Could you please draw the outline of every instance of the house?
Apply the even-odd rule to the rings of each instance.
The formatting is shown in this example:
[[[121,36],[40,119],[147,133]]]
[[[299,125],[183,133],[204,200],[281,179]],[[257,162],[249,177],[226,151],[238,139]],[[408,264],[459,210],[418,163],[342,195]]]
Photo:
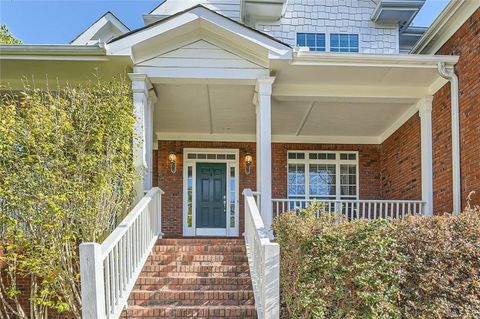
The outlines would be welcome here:
[[[475,1],[452,1],[428,31],[412,27],[411,22],[425,1],[347,0],[295,0],[291,1],[223,0],[167,0],[143,17],[146,26],[130,31],[113,13],[107,13],[67,45],[22,45],[1,47],[1,79],[13,87],[19,87],[21,76],[34,77],[37,86],[44,84],[45,74],[62,82],[83,82],[95,71],[105,79],[127,69],[132,84],[137,133],[143,140],[135,149],[135,166],[146,176],[137,186],[139,204],[124,225],[129,230],[139,217],[149,232],[129,234],[127,230],[117,232],[103,244],[85,244],[82,251],[82,285],[86,277],[84,303],[85,318],[116,317],[120,314],[138,275],[158,237],[196,239],[165,239],[158,251],[176,245],[173,249],[195,253],[210,245],[228,246],[226,239],[201,241],[198,237],[245,237],[257,315],[261,318],[278,318],[278,245],[270,242],[268,230],[273,218],[284,211],[307,205],[314,200],[325,202],[327,209],[339,211],[351,218],[401,217],[408,213],[431,215],[447,211],[460,212],[468,192],[480,189],[478,150],[480,146],[479,74],[479,36],[479,3]],[[254,316],[250,309],[212,309],[203,311],[193,302],[197,316]],[[171,316],[171,311],[139,307],[135,316]],[[113,266],[120,248],[129,256],[134,245],[132,265]],[[120,270],[122,285],[109,273]],[[117,248],[124,235],[131,244]]]

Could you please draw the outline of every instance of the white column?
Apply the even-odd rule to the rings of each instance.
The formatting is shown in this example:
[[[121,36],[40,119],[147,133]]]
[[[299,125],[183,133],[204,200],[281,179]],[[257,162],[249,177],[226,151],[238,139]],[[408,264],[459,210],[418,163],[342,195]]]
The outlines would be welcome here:
[[[257,190],[261,192],[260,201],[260,211],[266,228],[270,230],[272,222],[272,171],[271,167],[272,163],[271,154],[271,101],[272,85],[275,79],[275,77],[257,78],[254,101],[256,108],[256,163],[257,185]]]
[[[154,143],[156,143],[156,139],[154,135],[153,123],[154,111],[157,98],[155,92],[152,87],[149,91],[149,97],[148,104],[145,121],[147,129],[146,130],[146,166],[147,164],[146,173],[146,177],[144,183],[145,190],[151,189],[154,176],[153,175],[153,157]]]
[[[432,150],[432,118],[431,114],[433,97],[429,96],[419,101],[419,114],[421,122],[421,172],[422,200],[426,202],[425,214],[429,216],[433,214],[433,173]]]
[[[153,115],[153,105],[150,104],[149,91],[152,87],[147,75],[136,73],[129,73],[129,76],[132,82],[133,100],[135,121],[134,130],[133,154],[134,160],[134,165],[138,173],[141,177],[140,181],[136,184],[137,200],[143,197],[145,191],[151,188],[151,172],[149,175],[149,169],[151,170],[152,165],[151,160],[152,156],[146,156],[153,151],[153,145],[152,141],[153,137],[148,135],[153,134],[153,129],[150,129],[150,125]],[[150,163],[146,162],[150,158]]]

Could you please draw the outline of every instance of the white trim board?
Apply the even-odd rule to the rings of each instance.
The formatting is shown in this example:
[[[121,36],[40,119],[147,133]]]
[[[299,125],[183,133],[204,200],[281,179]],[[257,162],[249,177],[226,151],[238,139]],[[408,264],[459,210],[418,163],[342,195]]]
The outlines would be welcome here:
[[[183,197],[182,195],[183,218],[182,226],[183,230],[183,236],[218,236],[239,237],[239,214],[240,192],[239,186],[240,172],[240,153],[239,149],[205,148],[183,148]],[[196,163],[224,163],[226,166],[226,200],[227,204],[226,217],[226,228],[196,228]],[[235,205],[235,227],[230,228],[230,211],[229,206],[231,202],[230,193],[230,170],[232,167],[235,171],[235,197],[234,201]],[[235,154],[235,159],[188,159],[186,155],[190,153],[217,154]],[[192,166],[192,226],[188,227],[187,221],[188,217],[188,187],[187,183],[188,177],[188,167]]]
[[[312,136],[298,135],[300,136],[292,135],[272,135],[272,143],[292,143],[325,144],[380,144],[381,142],[380,136]],[[162,140],[171,141],[197,141],[228,142],[256,142],[256,134],[226,134],[190,133],[156,132],[158,142]]]

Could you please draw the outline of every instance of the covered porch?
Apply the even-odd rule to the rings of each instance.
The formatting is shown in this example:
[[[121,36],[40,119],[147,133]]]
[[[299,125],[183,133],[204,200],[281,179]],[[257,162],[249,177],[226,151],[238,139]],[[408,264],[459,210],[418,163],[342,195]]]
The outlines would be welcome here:
[[[169,236],[198,236],[202,235],[239,236],[243,231],[243,202],[241,194],[244,188],[251,188],[258,191],[257,201],[265,224],[270,225],[273,218],[284,212],[307,206],[314,201],[323,202],[326,210],[344,213],[349,218],[400,218],[409,213],[432,215],[432,160],[431,105],[433,92],[444,83],[437,72],[437,58],[419,62],[412,57],[400,63],[393,57],[381,57],[391,64],[365,63],[365,57],[358,57],[358,65],[342,65],[338,60],[329,65],[322,61],[315,65],[278,64],[267,76],[248,79],[229,78],[225,69],[225,79],[213,78],[165,78],[143,74],[131,75],[134,85],[138,76],[149,90],[151,99],[150,113],[146,113],[146,119],[153,119],[146,127],[150,135],[146,136],[147,175],[144,185],[145,189],[157,185],[166,191],[165,198],[163,230]],[[225,187],[221,197],[227,226],[219,232],[211,229],[205,232],[197,226],[199,201],[199,163],[226,163]]]

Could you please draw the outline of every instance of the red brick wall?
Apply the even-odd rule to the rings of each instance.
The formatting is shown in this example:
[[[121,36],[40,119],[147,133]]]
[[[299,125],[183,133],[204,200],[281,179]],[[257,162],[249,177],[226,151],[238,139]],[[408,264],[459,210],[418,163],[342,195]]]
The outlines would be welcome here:
[[[154,179],[153,184],[159,186],[165,193],[162,202],[162,230],[167,237],[181,237],[183,229],[183,148],[221,148],[240,149],[240,190],[247,188],[256,189],[255,154],[255,143],[217,142],[173,141],[158,141],[158,151],[154,151]],[[367,199],[377,199],[381,197],[380,186],[380,145],[341,145],[319,144],[287,144],[273,143],[272,148],[272,188],[274,198],[285,198],[287,183],[287,150],[346,150],[359,152],[360,192],[360,198]],[[244,160],[245,150],[249,150],[253,154],[254,160],[250,176],[245,174]],[[177,170],[176,174],[171,174],[168,158],[169,151],[173,148],[177,151]],[[241,197],[240,204],[240,233],[243,233],[243,201]]]
[[[381,144],[381,186],[383,199],[401,199],[416,200],[421,199],[421,150],[420,127],[420,119],[417,113],[408,120],[396,131]]]
[[[437,53],[444,55],[454,54],[460,57],[459,61],[455,67],[459,79],[460,111],[461,179],[461,186],[462,208],[466,204],[465,200],[471,191],[477,191],[473,199],[473,204],[480,204],[480,8],[475,13],[468,19],[443,46]],[[433,129],[434,139],[433,143],[434,175],[434,211],[451,211],[452,207],[451,156],[450,101],[450,86],[447,84],[435,94],[433,104]]]
[[[451,212],[453,208],[452,183],[452,166],[451,137],[451,119],[450,92],[449,83],[438,91],[434,96],[432,107],[432,139],[433,179],[433,211],[436,213]]]

